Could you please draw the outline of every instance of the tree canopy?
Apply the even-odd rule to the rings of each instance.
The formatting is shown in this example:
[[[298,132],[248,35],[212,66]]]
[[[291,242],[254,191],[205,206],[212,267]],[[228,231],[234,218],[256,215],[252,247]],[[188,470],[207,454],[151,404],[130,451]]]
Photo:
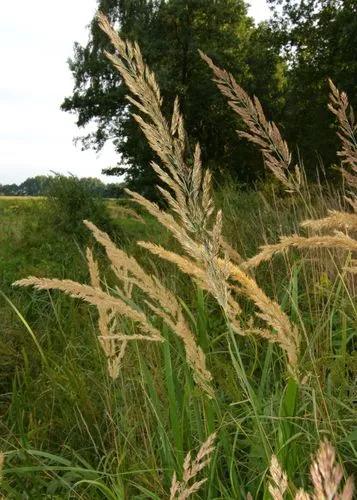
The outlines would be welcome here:
[[[244,0],[98,0],[98,8],[106,14],[123,36],[139,42],[146,61],[155,72],[164,98],[164,108],[170,113],[175,96],[179,96],[190,141],[201,143],[204,161],[218,177],[228,175],[240,182],[250,182],[263,175],[261,159],[254,149],[237,136],[236,129],[241,125],[213,84],[209,70],[199,56],[198,49],[204,51],[220,66],[230,71],[243,88],[260,99],[267,114],[281,127],[293,150],[298,148],[308,171],[314,172],[318,163],[317,150],[323,163],[327,166],[335,161],[336,144],[332,121],[327,110],[328,93],[327,78],[331,78],[355,100],[356,92],[357,50],[357,3],[353,0],[268,0],[274,14],[271,21],[256,26],[247,13],[247,6]],[[91,123],[96,125],[94,131],[78,139],[84,148],[100,149],[110,139],[119,155],[117,165],[108,166],[107,173],[124,175],[128,185],[148,196],[153,196],[154,177],[149,165],[153,157],[140,130],[130,113],[131,106],[125,98],[127,91],[118,74],[102,54],[103,49],[111,50],[105,37],[93,19],[90,26],[89,41],[84,47],[76,42],[69,66],[75,81],[73,93],[64,99],[61,109],[76,114],[78,127],[82,128]]]
[[[123,36],[137,40],[141,47],[146,61],[156,73],[167,111],[171,110],[174,98],[177,94],[185,117],[188,134],[192,142],[198,141],[202,144],[204,161],[216,172],[228,173],[238,180],[247,181],[254,179],[260,174],[256,153],[236,136],[237,119],[229,109],[211,81],[210,72],[199,56],[198,49],[205,51],[222,66],[233,72],[235,77],[251,92],[259,92],[265,105],[272,112],[280,110],[283,84],[281,61],[278,51],[271,42],[271,30],[266,23],[256,28],[248,14],[244,0],[169,0],[165,1],[123,0],[100,0],[97,5],[120,29]],[[96,130],[81,139],[83,147],[101,148],[107,140],[112,139],[119,156],[119,164],[107,170],[111,173],[127,174],[127,182],[146,194],[151,194],[154,177],[148,163],[153,157],[137,125],[128,112],[130,107],[125,98],[127,92],[118,75],[102,55],[103,48],[109,48],[94,19],[90,28],[90,40],[85,47],[76,44],[74,55],[69,64],[75,80],[75,87],[72,95],[64,100],[62,109],[76,113],[78,126],[83,127],[92,121],[96,122]]]
[[[319,156],[326,167],[336,161],[337,139],[330,114],[327,108],[328,98],[328,78],[332,79],[339,88],[347,92],[351,103],[356,109],[357,95],[357,1],[351,0],[268,0],[274,11],[271,23],[275,38],[287,63],[287,81],[285,97],[286,102],[282,119],[289,142],[300,148],[306,166],[312,168],[316,165]]]

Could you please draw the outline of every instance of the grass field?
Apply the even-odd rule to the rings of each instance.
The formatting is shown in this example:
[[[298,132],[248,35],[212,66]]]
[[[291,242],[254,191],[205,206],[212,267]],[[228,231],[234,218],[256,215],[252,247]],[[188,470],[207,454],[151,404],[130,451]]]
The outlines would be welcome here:
[[[106,498],[167,498],[173,470],[180,470],[185,453],[198,447],[212,431],[219,431],[219,444],[215,451],[209,479],[201,492],[202,498],[243,498],[249,490],[255,497],[263,494],[270,454],[274,451],[293,482],[307,485],[308,463],[320,440],[326,435],[336,446],[348,473],[356,464],[356,446],[353,380],[356,366],[353,345],[356,330],[355,289],[338,271],[340,260],[348,257],[335,252],[315,251],[302,256],[296,251],[259,268],[256,278],[302,329],[305,341],[300,365],[305,381],[299,386],[285,375],[284,360],[278,347],[251,337],[234,337],[250,386],[249,393],[240,369],[232,363],[224,318],[210,296],[191,285],[190,280],[168,263],[147,255],[135,242],[138,238],[177,249],[177,242],[151,217],[141,212],[142,221],[116,213],[111,237],[139,260],[181,299],[190,323],[206,353],[208,366],[214,375],[215,398],[210,400],[194,385],[180,341],[163,326],[159,326],[168,342],[143,346],[141,341],[133,341],[127,351],[117,380],[108,379],[105,358],[97,341],[96,313],[91,307],[57,293],[14,289],[11,285],[14,281],[30,275],[72,279],[81,282],[89,281],[84,251],[87,244],[94,244],[88,232],[85,241],[77,239],[76,234],[58,233],[48,225],[47,209],[43,202],[24,200],[14,206],[12,200],[0,199],[0,261],[2,298],[0,311],[2,371],[1,429],[2,449],[6,451],[3,490],[12,498]],[[295,199],[254,192],[244,193],[227,187],[217,194],[216,202],[227,213],[223,232],[245,259],[253,255],[261,244],[297,230],[297,222],[313,214],[318,217],[341,202],[337,193],[321,192],[313,197],[315,203],[307,205]],[[242,301],[243,317],[249,317],[252,311],[251,302]],[[112,287],[113,277],[110,271],[105,273],[107,286]],[[131,322],[123,321],[121,328],[132,330]],[[103,266],[104,256],[98,247],[96,253]]]
[[[27,202],[29,200],[40,200],[46,198],[42,196],[9,196],[1,195],[0,201],[7,201],[11,200],[14,201],[18,201],[19,203],[23,202]]]

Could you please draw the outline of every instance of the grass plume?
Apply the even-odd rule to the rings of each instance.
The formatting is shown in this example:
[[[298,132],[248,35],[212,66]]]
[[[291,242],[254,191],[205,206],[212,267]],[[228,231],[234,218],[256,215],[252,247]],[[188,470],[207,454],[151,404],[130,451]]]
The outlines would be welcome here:
[[[98,322],[100,335],[99,339],[107,358],[109,375],[114,379],[118,376],[120,364],[124,356],[128,341],[133,340],[155,341],[164,342],[159,330],[153,326],[148,314],[144,313],[144,306],[164,321],[167,325],[182,341],[185,347],[187,362],[191,366],[196,383],[212,398],[213,392],[211,385],[212,376],[206,367],[205,355],[196,340],[185,317],[179,302],[173,293],[166,289],[156,277],[145,272],[135,259],[122,250],[116,247],[107,234],[100,230],[92,223],[84,220],[86,227],[91,230],[94,237],[105,249],[113,271],[121,285],[115,296],[101,289],[99,271],[91,250],[86,251],[92,285],[85,285],[69,280],[62,280],[31,277],[15,282],[14,286],[32,286],[41,290],[59,290],[74,298],[83,300],[97,307],[99,316]],[[125,334],[118,328],[118,320],[122,317],[132,320],[137,326],[140,333]],[[132,293],[134,286],[145,294],[146,298],[142,304],[135,303],[132,298]]]
[[[174,101],[171,117],[164,116],[160,91],[154,75],[144,62],[137,44],[122,40],[101,13],[98,21],[113,43],[116,54],[107,54],[130,91],[129,106],[158,159],[151,164],[161,182],[159,193],[165,203],[158,205],[131,190],[126,193],[143,210],[139,219],[130,211],[124,213],[135,220],[120,222],[120,231],[127,231],[123,248],[94,223],[85,220],[84,236],[95,244],[86,249],[86,260],[62,239],[58,259],[58,277],[66,269],[74,269],[78,277],[72,280],[29,277],[15,284],[59,291],[94,308],[99,349],[84,335],[91,330],[93,315],[78,314],[78,305],[51,294],[34,293],[27,310],[28,294],[16,293],[16,300],[24,300],[25,315],[1,292],[11,310],[0,321],[10,332],[8,345],[1,345],[6,392],[1,402],[7,452],[2,489],[15,497],[18,491],[37,499],[51,491],[56,497],[111,498],[251,498],[352,499],[352,478],[345,483],[332,446],[323,441],[311,468],[311,491],[299,490],[292,482],[299,476],[299,484],[308,484],[303,465],[323,433],[341,445],[341,461],[349,471],[355,463],[353,440],[353,401],[355,306],[356,240],[356,200],[351,182],[347,210],[341,195],[333,186],[316,200],[310,191],[306,204],[300,204],[305,193],[287,146],[276,127],[267,121],[256,98],[251,99],[237,88],[246,116],[249,138],[262,149],[266,164],[288,189],[304,195],[276,198],[272,204],[266,196],[237,189],[213,193],[210,173],[202,164],[199,144],[191,152],[178,99]],[[284,258],[288,270],[278,262],[258,266],[291,249],[320,253],[312,260]],[[46,275],[48,250],[53,241],[33,230],[37,260],[38,240],[45,242],[44,267],[30,266],[26,274]],[[337,265],[328,269],[321,249],[333,249],[332,256],[348,253],[340,273]],[[267,242],[269,234],[291,234],[262,247],[256,256],[256,244]],[[19,219],[17,211],[4,227],[10,236]],[[36,329],[42,332],[39,340],[26,321],[29,310]],[[223,238],[231,235],[247,261]],[[24,274],[16,259],[12,281]],[[32,228],[36,218],[31,211],[24,224]],[[296,223],[301,220],[305,235],[296,234]],[[342,167],[352,175],[351,160]],[[8,239],[16,251],[19,238]],[[185,276],[176,277],[172,264]],[[12,324],[21,323],[16,337]],[[76,257],[66,261],[71,248]],[[21,328],[30,333],[28,343]],[[55,313],[46,316],[50,304]],[[98,260],[97,245],[104,256]],[[0,252],[0,262],[8,261]],[[110,377],[103,376],[103,365]]]
[[[347,479],[344,486],[342,485],[343,473],[341,465],[336,462],[336,455],[335,450],[329,441],[325,440],[320,443],[319,448],[312,462],[310,469],[310,475],[313,488],[312,495],[302,489],[298,490],[294,497],[295,500],[324,500],[328,499],[335,500],[352,500],[354,488],[353,480],[352,476]],[[276,457],[273,455],[271,460],[270,469],[270,473],[272,481],[269,485],[269,492],[274,500],[283,500],[288,487],[287,475],[282,469]]]
[[[330,101],[328,105],[329,110],[336,116],[339,126],[337,134],[341,141],[341,149],[338,153],[342,160],[342,172],[346,181],[353,189],[357,189],[357,143],[356,134],[357,124],[355,120],[353,109],[349,104],[348,97],[346,93],[339,90],[330,79],[329,81],[330,91]]]
[[[211,460],[211,456],[215,448],[214,443],[217,435],[213,432],[201,446],[195,458],[193,460],[190,452],[186,455],[183,466],[182,481],[177,480],[176,472],[173,476],[170,492],[170,500],[185,500],[198,491],[207,480],[206,478],[197,481],[197,477],[201,470],[208,466]]]
[[[119,72],[135,98],[129,97],[129,102],[140,111],[143,116],[134,114],[150,145],[162,161],[163,167],[153,162],[152,167],[163,183],[167,185],[167,189],[159,188],[172,213],[165,212],[153,203],[136,193],[127,191],[131,198],[142,206],[173,234],[188,257],[183,257],[167,250],[148,243],[139,244],[160,257],[175,263],[181,270],[192,277],[200,287],[210,292],[217,300],[235,331],[243,335],[254,332],[264,338],[279,344],[288,353],[288,365],[291,372],[296,374],[299,349],[298,333],[296,329],[274,301],[268,298],[252,277],[245,274],[237,265],[230,262],[222,236],[223,217],[221,211],[215,209],[211,188],[211,176],[208,170],[203,171],[200,146],[197,144],[192,158],[187,157],[186,146],[186,134],[183,118],[179,110],[178,100],[175,101],[170,125],[161,111],[162,101],[160,91],[154,75],[143,61],[138,45],[122,40],[113,29],[104,15],[99,12],[98,17],[100,27],[108,36],[116,50],[115,55],[105,52],[108,58]],[[259,309],[258,317],[267,322],[268,329],[250,328],[246,331],[239,321],[240,306],[233,294],[234,286],[232,280],[238,283],[238,290],[252,300]],[[286,144],[281,142],[281,153],[289,155],[286,150]],[[277,134],[276,127],[266,124],[271,133]],[[289,183],[287,175],[284,169],[284,179]],[[273,166],[273,157],[267,159]]]
[[[301,169],[296,165],[292,165],[292,155],[289,149],[287,142],[283,139],[279,130],[275,123],[268,121],[259,100],[255,95],[252,99],[243,88],[237,83],[232,74],[216,66],[210,57],[199,51],[202,58],[212,70],[214,75],[214,80],[222,94],[227,98],[230,106],[240,117],[246,126],[248,131],[237,131],[239,136],[255,144],[260,150],[263,156],[265,165],[284,186],[288,192],[294,192],[300,190],[304,181],[304,177]]]

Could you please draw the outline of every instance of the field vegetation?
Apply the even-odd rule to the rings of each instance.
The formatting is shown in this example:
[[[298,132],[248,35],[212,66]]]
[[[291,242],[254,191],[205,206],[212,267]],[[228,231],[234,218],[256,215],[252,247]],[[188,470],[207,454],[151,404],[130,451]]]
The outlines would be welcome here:
[[[294,160],[277,126],[267,120],[258,98],[251,99],[234,78],[202,53],[219,88],[244,123],[239,135],[257,145],[271,180],[247,191],[228,179],[215,185],[201,160],[201,146],[190,147],[178,99],[174,101],[169,121],[163,113],[161,95],[154,73],[144,64],[139,46],[121,38],[102,14],[98,23],[116,50],[105,53],[129,89],[128,99],[136,110],[134,117],[159,160],[151,165],[158,179],[159,205],[128,189],[126,200],[105,202],[91,197],[75,179],[60,178],[48,199],[0,199],[1,357],[1,432],[2,466],[1,493],[7,498],[164,499],[206,498],[353,499],[353,481],[350,477],[356,465],[355,397],[357,316],[356,311],[356,191],[357,157],[356,125],[346,95],[330,83],[331,121],[336,120],[340,143],[340,184],[307,181],[302,164]]]

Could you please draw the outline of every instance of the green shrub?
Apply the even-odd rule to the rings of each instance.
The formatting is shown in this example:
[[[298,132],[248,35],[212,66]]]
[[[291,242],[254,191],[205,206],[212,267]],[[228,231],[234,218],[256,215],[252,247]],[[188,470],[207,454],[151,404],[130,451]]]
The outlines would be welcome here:
[[[91,191],[90,187],[73,175],[67,176],[56,174],[50,182],[47,194],[47,204],[49,217],[48,221],[55,230],[70,234],[74,234],[79,238],[83,237],[85,233],[82,222],[85,219],[95,220],[99,224],[109,230],[109,215],[104,200],[98,197]]]

